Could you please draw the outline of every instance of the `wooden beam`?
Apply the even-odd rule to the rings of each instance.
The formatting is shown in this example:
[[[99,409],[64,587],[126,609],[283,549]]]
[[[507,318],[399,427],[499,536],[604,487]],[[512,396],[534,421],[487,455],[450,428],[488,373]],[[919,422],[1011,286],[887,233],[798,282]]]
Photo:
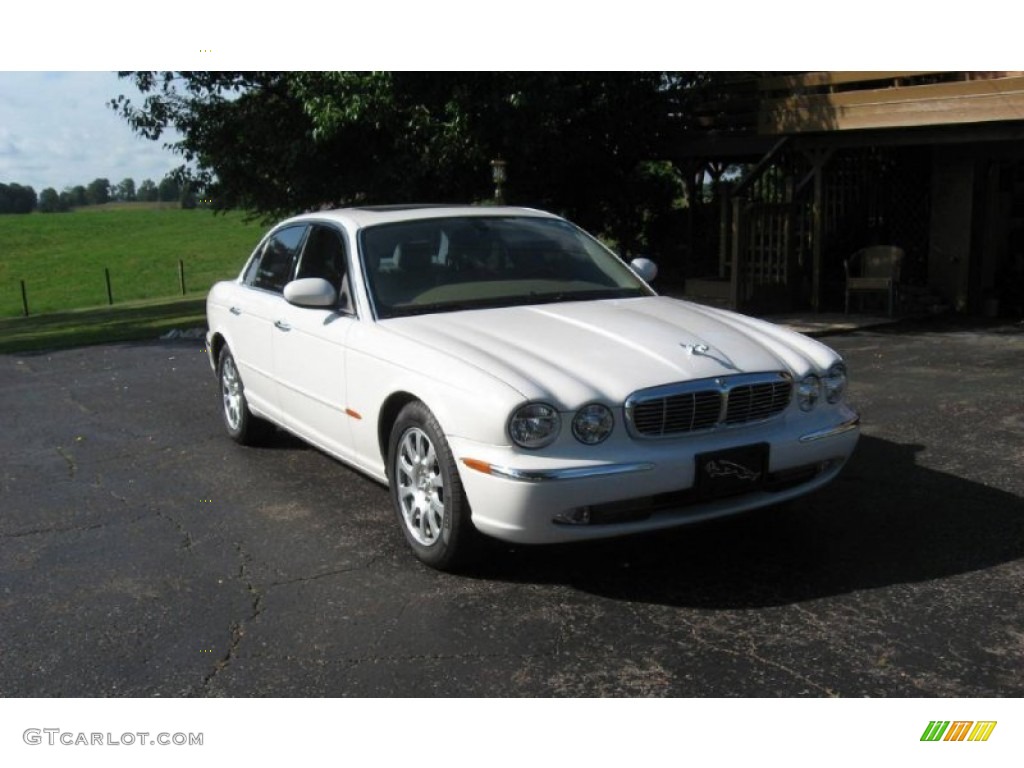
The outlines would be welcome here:
[[[718,181],[716,185],[716,194],[719,200],[719,267],[718,274],[719,278],[725,278],[728,271],[730,220],[730,197],[725,187],[729,183]]]
[[[819,71],[765,78],[758,82],[758,89],[763,92],[767,91],[790,90],[853,84],[858,83],[869,83],[924,76],[941,75],[945,71],[856,71],[840,72]]]
[[[741,237],[742,214],[743,199],[733,196],[731,200],[732,206],[730,227],[731,233],[732,262],[730,280],[730,308],[738,311],[741,307],[740,281],[741,275],[741,252],[742,248]]]
[[[975,143],[999,144],[1001,152],[1018,157],[1024,156],[1024,120],[950,125],[870,129],[840,132],[799,134],[791,137],[791,146],[801,149],[823,147],[841,148],[918,146]],[[689,133],[681,133],[666,139],[658,157],[675,161],[690,157],[700,156],[727,162],[754,162],[771,149],[779,136],[707,136],[697,137]]]
[[[793,137],[793,145],[802,149],[819,147],[854,148],[881,146],[895,147],[976,143],[999,144],[1005,149],[1024,148],[1024,121],[980,123],[967,125],[927,126],[896,129],[885,129],[839,132],[824,134],[807,134]]]
[[[812,281],[811,304],[813,312],[820,312],[821,302],[821,292],[823,237],[823,181],[824,153],[822,153],[814,163],[813,177],[814,185],[812,208]]]
[[[731,192],[733,196],[739,195],[763,173],[770,165],[773,159],[788,141],[788,137],[781,137],[772,147],[737,185]]]
[[[814,177],[816,172],[824,167],[831,158],[835,151],[835,147],[830,147],[826,148],[811,148],[803,150],[803,154],[808,157],[812,164],[812,168],[799,182],[794,189],[793,195],[794,199],[802,190]]]
[[[1024,117],[1024,77],[1005,78],[815,95],[797,95],[765,101],[758,123],[758,133],[773,135],[800,133],[976,123],[989,121],[1020,120]]]

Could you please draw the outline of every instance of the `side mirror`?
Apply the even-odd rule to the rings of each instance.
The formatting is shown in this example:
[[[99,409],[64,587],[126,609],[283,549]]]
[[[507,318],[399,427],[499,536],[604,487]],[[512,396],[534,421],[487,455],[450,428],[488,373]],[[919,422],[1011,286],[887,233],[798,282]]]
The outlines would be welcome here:
[[[291,304],[302,307],[319,308],[331,308],[337,303],[337,292],[329,282],[322,278],[302,278],[288,283],[285,287],[283,293],[286,300]]]
[[[629,265],[633,272],[644,281],[648,283],[652,282],[657,275],[658,269],[656,264],[651,260],[645,257],[639,257],[632,260]]]

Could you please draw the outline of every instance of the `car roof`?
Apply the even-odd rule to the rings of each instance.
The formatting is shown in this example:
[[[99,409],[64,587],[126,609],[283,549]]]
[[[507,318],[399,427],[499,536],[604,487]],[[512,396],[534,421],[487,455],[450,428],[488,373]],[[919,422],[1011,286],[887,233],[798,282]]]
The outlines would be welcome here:
[[[380,224],[448,217],[526,216],[558,219],[555,215],[540,210],[522,207],[467,205],[382,205],[314,211],[290,218],[281,224],[310,220],[323,221],[334,221],[355,229],[359,229]]]

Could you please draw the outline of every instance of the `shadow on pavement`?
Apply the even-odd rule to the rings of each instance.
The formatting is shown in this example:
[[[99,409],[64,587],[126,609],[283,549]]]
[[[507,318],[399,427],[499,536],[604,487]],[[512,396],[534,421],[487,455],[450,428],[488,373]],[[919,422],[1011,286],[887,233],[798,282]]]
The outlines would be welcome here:
[[[1012,335],[1024,335],[1024,320],[1008,318],[991,319],[981,317],[946,314],[937,316],[906,318],[891,323],[870,328],[869,332],[874,334],[899,335],[939,334],[973,332],[992,334],[1003,336]]]
[[[843,474],[831,486],[797,501],[724,520],[647,536],[559,547],[502,547],[502,554],[477,567],[472,577],[530,583],[560,583],[608,598],[667,605],[720,609],[779,605],[902,583],[921,582],[982,569],[1024,556],[1024,500],[1012,494],[918,465],[914,456],[922,448],[864,436]]]

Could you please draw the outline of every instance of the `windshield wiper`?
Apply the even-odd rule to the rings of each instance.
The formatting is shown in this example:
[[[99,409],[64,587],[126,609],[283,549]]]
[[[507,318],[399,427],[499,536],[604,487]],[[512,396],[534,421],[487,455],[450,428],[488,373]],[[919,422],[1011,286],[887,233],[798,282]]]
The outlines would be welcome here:
[[[517,297],[501,297],[501,298],[431,303],[418,305],[402,305],[393,307],[388,310],[388,317],[398,317],[447,312],[512,306],[521,302]]]
[[[539,304],[621,298],[628,298],[643,295],[633,289],[625,288],[608,288],[583,291],[531,294],[529,298],[529,304]]]
[[[524,295],[501,296],[497,297],[393,306],[386,310],[385,317],[402,317],[436,313],[519,306],[540,305],[544,304],[605,299],[628,298],[643,296],[643,292],[628,288],[606,288],[582,291],[565,291],[550,293],[532,293]]]

